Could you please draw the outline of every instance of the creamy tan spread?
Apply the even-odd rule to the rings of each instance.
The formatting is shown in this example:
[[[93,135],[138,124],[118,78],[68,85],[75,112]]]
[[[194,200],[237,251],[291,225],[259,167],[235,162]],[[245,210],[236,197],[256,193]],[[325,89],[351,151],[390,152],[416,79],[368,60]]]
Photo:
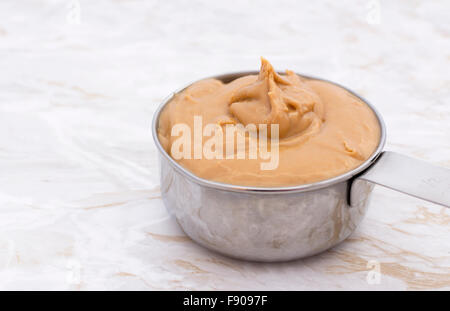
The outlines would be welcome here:
[[[178,137],[173,135],[172,129],[175,124],[185,124],[194,130],[194,117],[201,116],[203,128],[206,124],[215,124],[223,129],[224,145],[231,135],[227,137],[225,127],[231,125],[267,124],[268,128],[267,136],[272,137],[270,125],[277,124],[279,140],[279,157],[276,168],[262,171],[260,164],[269,160],[249,157],[247,149],[245,158],[240,158],[224,148],[222,158],[195,157],[176,159],[184,167],[201,178],[230,184],[267,187],[288,186],[310,183],[337,176],[359,166],[374,152],[380,140],[380,127],[374,112],[362,101],[344,89],[328,82],[303,78],[288,70],[284,75],[276,73],[270,63],[263,58],[259,75],[248,75],[227,83],[214,79],[206,79],[195,83],[176,95],[166,106],[161,113],[158,129],[158,136],[164,149],[172,156],[172,146]],[[260,137],[250,135],[243,130],[246,142],[260,139]],[[195,134],[189,136],[193,143]],[[189,152],[194,153],[194,146]]]

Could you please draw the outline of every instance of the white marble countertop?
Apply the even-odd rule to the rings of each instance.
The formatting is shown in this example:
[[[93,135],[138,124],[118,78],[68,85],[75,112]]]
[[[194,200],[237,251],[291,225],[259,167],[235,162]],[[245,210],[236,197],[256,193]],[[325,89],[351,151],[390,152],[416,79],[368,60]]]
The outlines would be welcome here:
[[[375,188],[368,214],[354,234],[340,246],[312,258],[281,264],[258,264],[228,259],[199,247],[187,238],[166,211],[160,198],[157,153],[149,131],[153,110],[170,92],[192,80],[223,72],[258,68],[261,54],[281,70],[287,68],[337,81],[363,95],[383,113],[388,129],[387,148],[443,166],[450,167],[450,6],[447,0],[437,1],[278,1],[274,3],[238,1],[43,1],[25,1],[1,0],[0,8],[0,289],[111,290],[197,289],[279,290],[326,289],[450,289],[450,210],[379,187]],[[378,269],[379,279],[372,272]]]

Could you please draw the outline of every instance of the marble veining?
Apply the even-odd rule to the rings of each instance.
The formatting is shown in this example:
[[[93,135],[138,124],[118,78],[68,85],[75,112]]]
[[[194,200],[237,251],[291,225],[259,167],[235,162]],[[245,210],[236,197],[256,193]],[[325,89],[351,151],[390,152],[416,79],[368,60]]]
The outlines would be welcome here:
[[[245,1],[178,1],[60,0],[20,1],[2,0],[0,7],[0,289],[119,290],[185,290],[236,289],[240,290],[365,289],[423,290],[450,289],[450,210],[376,186],[365,218],[352,236],[339,246],[313,257],[280,264],[251,263],[227,258],[202,248],[187,238],[161,202],[157,152],[151,138],[150,122],[157,105],[175,89],[199,78],[225,72],[257,69],[261,55],[271,60],[275,66],[334,80],[356,91],[375,105],[384,116],[388,131],[387,148],[442,166],[450,167],[450,42],[449,5],[447,1],[285,1],[252,3]]]

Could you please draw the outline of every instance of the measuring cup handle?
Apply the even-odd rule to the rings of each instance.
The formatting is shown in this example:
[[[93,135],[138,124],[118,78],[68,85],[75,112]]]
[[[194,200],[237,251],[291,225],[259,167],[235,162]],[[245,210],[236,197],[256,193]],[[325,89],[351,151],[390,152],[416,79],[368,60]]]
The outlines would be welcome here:
[[[356,178],[374,183],[428,201],[445,206],[450,208],[450,169],[432,165],[424,161],[415,159],[398,153],[388,151],[382,153],[373,165]]]

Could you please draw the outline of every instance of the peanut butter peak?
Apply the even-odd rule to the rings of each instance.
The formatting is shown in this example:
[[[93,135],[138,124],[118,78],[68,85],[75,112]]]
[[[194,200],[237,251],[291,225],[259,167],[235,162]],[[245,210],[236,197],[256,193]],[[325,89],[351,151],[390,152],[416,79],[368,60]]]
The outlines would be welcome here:
[[[297,135],[309,127],[313,122],[318,131],[323,117],[321,100],[297,75],[290,71],[286,71],[286,76],[283,77],[276,73],[271,65],[266,59],[262,58],[260,73],[257,80],[249,85],[242,86],[235,91],[231,97],[229,111],[240,122],[245,125],[250,124],[279,124],[279,134],[281,138]]]

